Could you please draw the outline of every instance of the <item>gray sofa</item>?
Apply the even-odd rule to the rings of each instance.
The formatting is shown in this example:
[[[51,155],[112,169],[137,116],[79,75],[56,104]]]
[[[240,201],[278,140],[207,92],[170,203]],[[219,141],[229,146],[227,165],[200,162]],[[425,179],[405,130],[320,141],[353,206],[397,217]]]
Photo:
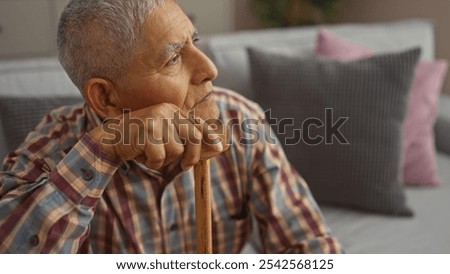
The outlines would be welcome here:
[[[329,206],[321,205],[325,217],[333,232],[340,240],[348,253],[450,253],[450,219],[446,213],[450,206],[450,199],[446,198],[450,195],[450,122],[450,96],[442,95],[440,101],[439,118],[435,128],[438,148],[438,172],[443,184],[436,188],[406,187],[407,202],[415,213],[414,218],[401,218],[368,213]],[[251,85],[250,66],[246,51],[246,47],[254,47],[273,52],[307,57],[313,55],[318,28],[314,27],[252,31],[212,36],[202,40],[200,46],[219,68],[219,76],[215,84],[235,90],[252,99],[257,99]],[[418,46],[422,49],[421,59],[431,60],[435,59],[434,23],[423,19],[414,19],[405,21],[374,24],[350,24],[326,26],[328,30],[350,41],[368,46],[376,52],[391,52]],[[255,241],[247,251],[251,252],[258,251],[258,245]]]
[[[406,191],[408,203],[415,212],[415,216],[411,218],[394,217],[368,213],[329,206],[321,205],[325,217],[333,232],[340,240],[348,253],[450,253],[450,219],[447,212],[450,207],[450,125],[450,96],[442,95],[440,102],[439,118],[435,128],[438,148],[438,171],[443,185],[436,188],[422,188],[408,187]],[[50,108],[63,104],[81,101],[80,95],[65,74],[55,58],[51,58],[0,62],[0,157],[15,148],[23,139],[25,135]],[[253,46],[276,52],[308,56],[312,55],[317,32],[317,27],[306,27],[278,30],[246,31],[242,32],[203,37],[199,46],[216,64],[219,70],[219,77],[214,84],[235,90],[251,99],[256,99],[251,87],[249,64],[245,47]],[[399,22],[378,24],[355,24],[327,26],[333,32],[354,42],[367,45],[379,53],[418,46],[422,47],[422,59],[435,59],[434,27],[432,22],[418,19]],[[243,252],[259,252],[258,241],[252,240]]]

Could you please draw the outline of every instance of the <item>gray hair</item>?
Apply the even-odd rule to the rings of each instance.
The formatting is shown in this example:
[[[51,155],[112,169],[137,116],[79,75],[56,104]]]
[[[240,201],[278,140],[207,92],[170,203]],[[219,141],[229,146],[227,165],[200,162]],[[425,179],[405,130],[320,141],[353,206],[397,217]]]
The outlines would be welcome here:
[[[142,33],[143,25],[149,15],[156,6],[163,4],[165,0],[71,0],[62,13],[58,26],[57,43],[60,61],[72,81],[82,93],[85,84],[91,77],[99,77],[114,81],[124,75],[133,60],[139,52],[142,41]]]

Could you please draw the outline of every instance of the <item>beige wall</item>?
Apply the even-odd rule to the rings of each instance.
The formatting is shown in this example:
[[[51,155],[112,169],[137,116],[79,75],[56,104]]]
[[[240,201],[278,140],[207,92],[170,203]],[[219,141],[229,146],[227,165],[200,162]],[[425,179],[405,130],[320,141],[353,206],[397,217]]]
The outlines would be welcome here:
[[[177,2],[183,9],[186,13],[193,17],[197,28],[200,34],[208,34],[225,32],[234,31],[234,19],[233,21],[234,4],[235,0],[214,0],[210,1],[202,0],[177,0]]]
[[[431,18],[436,24],[436,52],[437,58],[442,58],[450,60],[450,0],[342,0],[343,2],[336,20],[337,23],[342,22],[371,22],[402,19],[416,17]],[[251,9],[249,4],[250,0],[236,0],[235,25],[237,29],[251,29],[256,28],[260,25],[251,13]],[[447,75],[447,80],[444,90],[450,94],[450,77]]]
[[[56,49],[56,29],[61,7],[69,0],[0,0],[0,59],[5,58],[50,55],[54,54]]]
[[[56,32],[57,24],[61,12],[69,0],[0,0],[0,59],[27,58],[25,57],[56,55]],[[207,34],[234,31],[234,6],[235,0],[215,0],[211,1],[199,0],[177,0],[180,5],[184,8],[186,12],[194,17],[198,28],[201,34]]]
[[[260,27],[260,25],[258,21],[253,14],[251,8],[250,1],[248,0],[235,0],[235,14],[234,12],[235,18],[234,17],[235,23],[235,29],[238,30],[251,29],[255,29]]]
[[[436,57],[450,60],[450,37],[449,33],[450,23],[450,0],[364,0],[344,0],[340,13],[341,15],[337,22],[370,22],[377,21],[401,19],[413,17],[424,17],[434,20],[436,28]],[[450,94],[450,78],[448,75],[444,90]]]

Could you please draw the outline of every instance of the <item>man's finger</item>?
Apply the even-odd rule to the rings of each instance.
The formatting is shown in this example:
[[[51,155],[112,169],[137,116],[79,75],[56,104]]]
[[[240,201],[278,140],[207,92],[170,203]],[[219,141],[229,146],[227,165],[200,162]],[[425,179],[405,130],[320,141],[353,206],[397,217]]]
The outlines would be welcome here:
[[[163,133],[161,129],[161,123],[156,123],[158,122],[153,120],[149,121],[147,134],[148,134],[145,146],[144,148],[145,154],[147,158],[145,162],[146,166],[152,169],[159,170],[163,165],[166,157],[166,153],[165,148],[163,137]],[[158,128],[159,126],[159,130],[154,130]]]
[[[163,127],[163,138],[166,154],[166,158],[165,158],[163,166],[167,166],[182,156],[185,151],[184,143],[181,139],[174,125],[168,122],[168,120],[164,120]]]
[[[195,165],[199,161],[201,156],[202,138],[202,134],[198,129],[188,118],[183,117],[180,119],[174,119],[174,124],[178,132],[179,136],[183,141],[185,145],[185,151],[181,161],[181,166],[184,171]]]

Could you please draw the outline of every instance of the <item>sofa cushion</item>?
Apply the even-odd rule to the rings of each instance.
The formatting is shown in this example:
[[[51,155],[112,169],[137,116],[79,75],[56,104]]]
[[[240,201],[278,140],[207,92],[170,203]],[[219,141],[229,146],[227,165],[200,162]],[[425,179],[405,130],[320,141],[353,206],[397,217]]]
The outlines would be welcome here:
[[[56,57],[49,57],[47,58],[36,58],[13,60],[4,60],[0,61],[0,96],[6,96],[25,97],[32,96],[36,97],[43,96],[76,96],[80,94],[78,90],[73,84],[58,61]]]
[[[306,27],[295,27],[291,28],[256,30],[214,35],[209,37],[203,37],[198,45],[212,60],[217,66],[219,73],[218,77],[215,81],[216,85],[232,89],[251,99],[255,98],[254,93],[251,89],[250,68],[248,57],[246,51],[246,47],[256,47],[263,50],[282,53],[291,52],[298,56],[313,55],[317,31],[316,25]],[[428,60],[434,59],[434,24],[431,20],[416,19],[393,22],[358,24],[339,24],[326,26],[327,28],[350,41],[368,45],[377,53],[401,50],[418,46],[422,49],[422,58]]]
[[[335,59],[345,61],[350,61],[372,56],[374,53],[373,51],[365,47],[355,43],[352,43],[336,35],[329,31],[324,28],[320,28],[317,36],[317,40],[315,49],[315,53],[323,56],[335,58]]]
[[[60,106],[74,104],[83,101],[81,95],[76,96],[54,97],[47,96],[41,97],[10,97],[2,96],[0,100],[0,122],[1,123],[6,147],[4,152],[10,152],[19,146],[25,139],[28,134],[39,122],[47,114],[52,110]],[[6,155],[1,155],[2,159]]]
[[[326,206],[320,207],[331,230],[345,248],[346,253],[352,254],[450,254],[450,218],[447,218],[450,205],[450,166],[450,155],[438,153],[437,158],[439,176],[442,180],[442,184],[437,188],[410,187],[406,189],[408,201],[415,213],[415,218],[390,218],[390,216],[375,215]]]
[[[448,154],[450,158],[450,119],[446,119],[445,117],[439,117],[435,125],[435,136],[436,146],[438,150],[447,154]]]
[[[404,150],[404,165],[403,169],[405,182],[409,184],[422,185],[437,185],[439,182],[437,174],[436,153],[433,125],[436,123],[438,102],[439,98],[448,68],[448,62],[444,60],[438,60],[436,61],[421,61],[416,70],[409,101],[408,111],[403,130]],[[333,34],[325,29],[319,31],[316,48],[316,54],[344,61],[354,60],[373,55],[373,51],[358,44],[352,43]]]
[[[439,106],[438,111],[439,117],[435,125],[435,130],[436,146],[439,151],[444,152],[450,155],[450,96],[446,94],[442,94],[439,102]]]
[[[276,130],[290,160],[308,182],[314,195],[319,202],[340,205],[394,215],[412,215],[411,210],[407,207],[403,190],[401,167],[402,137],[402,126],[405,116],[409,92],[415,67],[420,54],[420,48],[404,52],[377,56],[353,62],[342,62],[326,59],[302,59],[273,54],[251,49],[249,51],[253,86],[257,94],[258,102],[266,109],[271,109],[272,116],[283,120],[282,131]],[[293,126],[289,126],[289,118],[293,119]],[[267,117],[269,121],[273,121],[272,117]],[[303,139],[299,140],[299,134]]]
[[[439,104],[438,111],[439,117],[441,117],[445,119],[450,120],[450,95],[448,94],[442,94],[440,99],[439,100]]]

